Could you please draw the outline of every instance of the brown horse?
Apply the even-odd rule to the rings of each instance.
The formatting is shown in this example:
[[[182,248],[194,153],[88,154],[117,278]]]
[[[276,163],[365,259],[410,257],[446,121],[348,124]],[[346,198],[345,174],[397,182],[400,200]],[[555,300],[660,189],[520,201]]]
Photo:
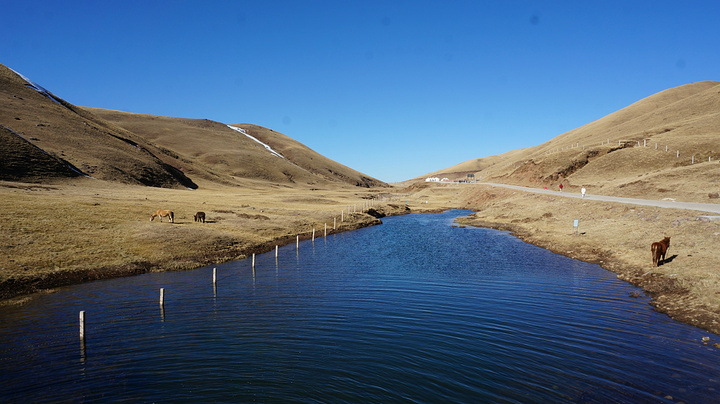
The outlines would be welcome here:
[[[200,222],[205,223],[205,212],[199,211],[194,216],[194,221],[196,222]]]
[[[156,216],[160,216],[160,222],[162,222],[162,217],[167,217],[171,223],[174,223],[174,215],[173,211],[169,210],[158,210],[152,214],[150,220],[151,221],[153,221]]]
[[[651,245],[651,250],[653,262],[653,265],[657,267],[662,263],[664,263],[665,257],[670,244],[670,237],[665,237],[664,239],[658,242],[653,242]]]

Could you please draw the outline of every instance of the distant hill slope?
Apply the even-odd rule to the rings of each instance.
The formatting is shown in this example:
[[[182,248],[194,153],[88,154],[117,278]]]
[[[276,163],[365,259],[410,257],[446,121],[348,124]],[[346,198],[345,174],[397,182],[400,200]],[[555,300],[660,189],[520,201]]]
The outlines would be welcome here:
[[[331,160],[282,134],[254,125],[237,125],[233,127],[209,120],[166,117],[76,106],[65,101],[5,66],[0,66],[0,150],[12,156],[0,164],[0,180],[42,182],[46,180],[83,175],[98,179],[163,187],[180,187],[197,188],[197,180],[233,185],[246,180],[283,184],[330,184],[369,187],[388,185]],[[273,154],[266,146],[276,148],[279,154]]]
[[[192,181],[181,172],[164,161],[170,159],[159,150],[136,135],[112,125],[81,108],[70,104],[0,64],[0,124],[4,129],[0,147],[12,155],[13,168],[4,167],[0,172],[0,179],[38,181],[63,176],[58,172],[54,172],[50,165],[59,162],[62,167],[71,166],[83,174],[93,178],[162,187],[197,187]],[[35,147],[22,147],[13,136],[18,137]],[[48,157],[40,160],[38,150]]]
[[[708,193],[720,191],[720,86],[720,82],[704,81],[669,89],[635,102],[629,106],[583,126],[562,134],[538,146],[510,151],[500,155],[470,160],[427,175],[442,175],[454,179],[464,178],[469,173],[475,174],[478,179],[522,185],[555,187],[562,181],[566,187],[587,187],[598,193],[657,198],[671,197],[685,199],[692,193],[695,199],[707,197]]]
[[[233,124],[233,126],[244,129],[246,133],[272,148],[301,168],[315,175],[334,181],[342,181],[353,185],[365,187],[388,186],[383,182],[365,175],[355,170],[340,164],[316,152],[297,141],[283,134],[261,126],[249,124]]]
[[[245,124],[226,125],[218,122],[200,119],[190,119],[158,116],[92,108],[86,108],[91,112],[117,125],[140,135],[154,144],[177,154],[178,164],[187,173],[213,181],[219,181],[231,184],[238,179],[247,179],[290,184],[294,183],[311,184],[332,183],[366,187],[385,186],[384,182],[369,177],[325,157],[285,135],[257,125]]]

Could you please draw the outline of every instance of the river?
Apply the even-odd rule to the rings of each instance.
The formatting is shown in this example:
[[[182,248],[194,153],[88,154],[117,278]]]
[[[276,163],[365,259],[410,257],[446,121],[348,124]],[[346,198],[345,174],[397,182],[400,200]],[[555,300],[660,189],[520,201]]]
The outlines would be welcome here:
[[[599,266],[574,260],[525,243],[506,232],[453,225],[454,218],[471,212],[455,210],[439,214],[417,214],[386,218],[381,225],[294,244],[256,257],[255,269],[249,259],[183,272],[156,273],[82,284],[37,297],[22,305],[0,307],[0,402],[261,402],[265,403],[472,402],[518,403],[577,402],[713,402],[720,388],[720,350],[702,343],[703,331],[675,321],[652,310],[647,297]],[[85,311],[85,339],[79,337],[78,312]],[[164,305],[159,304],[160,287],[164,289]],[[213,267],[218,281],[213,285]]]

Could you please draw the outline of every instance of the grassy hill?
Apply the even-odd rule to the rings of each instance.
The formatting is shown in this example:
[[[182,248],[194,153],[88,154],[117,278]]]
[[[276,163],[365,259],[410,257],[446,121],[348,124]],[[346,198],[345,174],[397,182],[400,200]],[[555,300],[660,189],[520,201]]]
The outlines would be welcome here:
[[[720,191],[718,174],[720,155],[720,82],[703,81],[666,90],[638,101],[629,106],[595,121],[565,133],[537,146],[511,151],[500,155],[470,160],[427,175],[448,177],[452,179],[461,179],[471,172],[480,180],[540,187],[557,187],[561,182],[571,190],[586,186],[588,191],[600,194],[641,197],[653,199],[671,198],[679,200],[707,201],[709,193]]]
[[[13,180],[23,179],[41,182],[45,180],[58,177],[53,169],[48,169],[44,163],[52,161],[64,166],[71,166],[81,175],[103,180],[162,187],[181,187],[196,188],[195,183],[169,163],[173,158],[135,134],[114,126],[83,109],[70,104],[42,88],[26,80],[7,67],[0,65],[0,124],[3,128],[0,148],[13,158],[13,170],[0,170],[0,179]],[[34,147],[17,147],[18,138]],[[38,150],[47,156],[42,163],[37,158]]]
[[[234,125],[280,153],[281,157],[271,152],[262,144],[225,124],[208,120],[166,117],[74,106],[8,68],[0,64],[0,150],[11,156],[0,168],[0,180],[21,180],[37,182],[80,176],[129,184],[195,189],[199,184],[241,185],[248,181],[261,183],[375,187],[387,184],[326,158],[287,136],[256,125]]]
[[[282,134],[260,126],[248,124],[236,124],[231,126],[244,130],[245,134],[222,123],[207,120],[166,117],[93,108],[85,108],[91,113],[141,136],[174,156],[174,164],[188,174],[205,180],[232,185],[249,179],[288,184],[298,183],[313,185],[325,184],[350,185],[366,187],[385,186],[383,182],[365,175],[320,155],[304,145]],[[268,150],[264,145],[270,146],[272,151]]]

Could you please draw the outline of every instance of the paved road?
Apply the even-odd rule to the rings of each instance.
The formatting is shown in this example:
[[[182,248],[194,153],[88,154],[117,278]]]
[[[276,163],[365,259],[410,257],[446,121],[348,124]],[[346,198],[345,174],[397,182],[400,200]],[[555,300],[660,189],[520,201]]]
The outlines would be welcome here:
[[[692,210],[697,211],[720,214],[720,204],[688,202],[679,202],[667,200],[650,200],[609,196],[599,195],[594,195],[586,193],[585,200],[593,200],[624,203],[629,204],[667,208]],[[508,188],[522,191],[574,198],[581,198],[581,193],[564,192],[542,189],[495,183],[479,183],[477,184]]]

